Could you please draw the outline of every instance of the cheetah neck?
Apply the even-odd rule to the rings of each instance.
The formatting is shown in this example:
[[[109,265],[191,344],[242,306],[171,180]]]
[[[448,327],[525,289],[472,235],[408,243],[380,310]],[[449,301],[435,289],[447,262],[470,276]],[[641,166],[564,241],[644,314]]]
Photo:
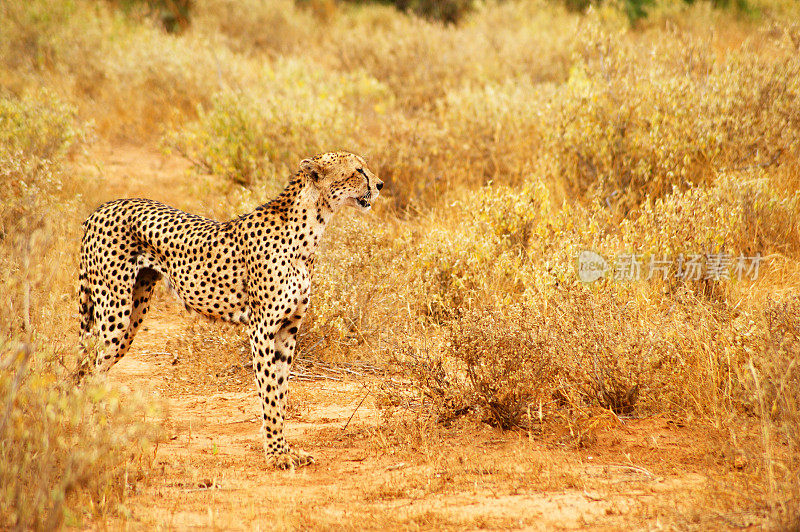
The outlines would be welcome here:
[[[328,223],[333,217],[334,211],[324,195],[309,179],[302,175],[298,174],[281,194],[274,200],[263,206],[279,219],[281,238],[285,239],[286,245],[284,249],[290,250],[292,261],[304,263],[311,263]]]

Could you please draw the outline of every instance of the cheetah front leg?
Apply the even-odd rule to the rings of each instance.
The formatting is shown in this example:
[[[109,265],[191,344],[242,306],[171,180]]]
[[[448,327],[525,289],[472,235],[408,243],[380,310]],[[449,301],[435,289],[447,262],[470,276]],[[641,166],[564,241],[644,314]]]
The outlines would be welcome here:
[[[285,376],[284,380],[278,384],[278,394],[281,410],[285,413],[289,392],[288,380],[291,369],[296,357],[296,337],[308,305],[308,298],[304,297],[293,314],[283,321],[276,336],[274,360],[278,374]],[[295,447],[292,453],[297,455],[302,465],[314,463],[314,458],[309,454]]]
[[[268,462],[280,469],[288,469],[313,463],[313,459],[306,453],[291,449],[284,436],[285,403],[290,366],[288,358],[276,348],[276,338],[283,320],[272,317],[262,316],[254,323],[250,331],[250,339],[257,390],[262,406],[262,431],[264,439],[264,449]]]

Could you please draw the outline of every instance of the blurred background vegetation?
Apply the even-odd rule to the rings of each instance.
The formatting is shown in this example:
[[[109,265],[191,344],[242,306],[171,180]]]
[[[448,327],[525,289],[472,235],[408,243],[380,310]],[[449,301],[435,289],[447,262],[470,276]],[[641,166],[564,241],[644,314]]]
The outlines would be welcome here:
[[[472,0],[351,0],[355,4],[366,4],[375,3],[394,7],[403,13],[412,13],[429,20],[450,24],[457,23],[465,16],[481,6],[480,2]],[[109,0],[113,4],[129,12],[134,9],[143,10],[153,17],[160,21],[166,31],[173,32],[187,29],[192,19],[195,5],[195,0]],[[591,6],[600,7],[605,3],[624,13],[632,24],[648,15],[648,11],[656,7],[656,0],[549,0],[556,4],[561,4],[570,11],[583,13]],[[707,2],[715,8],[733,10],[741,14],[754,15],[758,13],[757,8],[746,0],[698,0]],[[316,3],[312,0],[298,0],[297,5],[301,7],[310,7],[319,9],[322,4]],[[697,0],[681,0],[687,4],[694,4]],[[325,8],[332,9],[334,4],[330,2]]]
[[[329,230],[316,274],[314,306],[303,329],[300,349],[314,345],[313,356],[333,361],[360,358],[394,369],[408,385],[385,396],[386,409],[398,408],[397,396],[408,393],[406,404],[425,404],[432,425],[468,415],[502,428],[529,427],[532,415],[570,432],[578,445],[589,445],[603,415],[663,415],[730,429],[731,445],[743,446],[750,465],[730,478],[730,490],[714,502],[721,510],[751,508],[771,527],[786,527],[800,520],[800,268],[800,4],[792,0],[443,1],[401,0],[395,3],[268,0],[6,0],[0,6],[0,445],[0,527],[49,528],[123,511],[125,494],[146,473],[160,418],[149,399],[98,382],[75,391],[66,378],[77,357],[76,279],[80,223],[100,203],[102,179],[78,170],[98,162],[95,145],[143,145],[188,159],[197,176],[212,174],[213,190],[202,179],[179,207],[197,206],[206,215],[223,219],[252,208],[279,191],[302,157],[339,148],[364,154],[388,186],[370,217],[340,216]],[[610,259],[621,253],[763,256],[759,277],[722,281],[669,279],[622,283],[607,279],[586,285],[576,275],[575,256],[588,248]]]

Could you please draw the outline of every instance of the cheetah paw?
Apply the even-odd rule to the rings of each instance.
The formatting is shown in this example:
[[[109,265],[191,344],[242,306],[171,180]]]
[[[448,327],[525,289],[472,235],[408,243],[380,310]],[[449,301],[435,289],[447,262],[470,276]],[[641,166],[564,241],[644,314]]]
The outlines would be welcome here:
[[[315,460],[312,455],[301,450],[288,450],[288,451],[272,455],[268,457],[268,463],[277,469],[286,470],[293,470],[297,467],[301,467],[314,464]]]

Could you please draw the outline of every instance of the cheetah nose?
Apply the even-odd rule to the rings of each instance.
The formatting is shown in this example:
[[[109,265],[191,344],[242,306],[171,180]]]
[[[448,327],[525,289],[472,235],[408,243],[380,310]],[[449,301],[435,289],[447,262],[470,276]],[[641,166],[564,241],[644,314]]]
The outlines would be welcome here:
[[[379,192],[383,187],[383,183],[384,182],[380,181],[376,183],[376,187]]]

